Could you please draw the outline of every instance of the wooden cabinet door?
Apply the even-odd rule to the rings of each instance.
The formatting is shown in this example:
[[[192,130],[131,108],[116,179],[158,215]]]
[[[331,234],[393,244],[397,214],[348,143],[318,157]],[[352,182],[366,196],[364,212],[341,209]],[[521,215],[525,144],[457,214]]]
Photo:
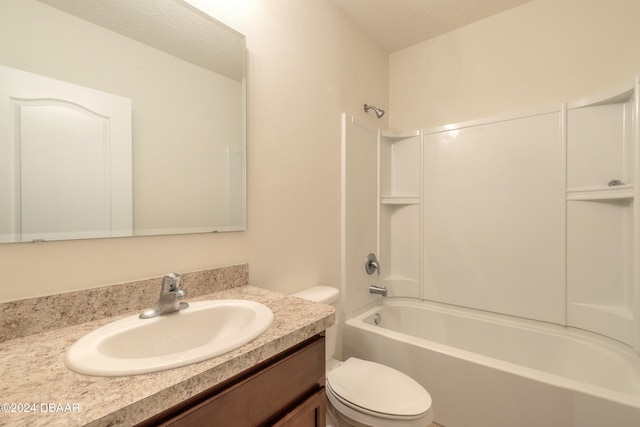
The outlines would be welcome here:
[[[324,427],[326,424],[326,401],[325,388],[323,387],[287,414],[280,420],[274,424],[274,427]]]

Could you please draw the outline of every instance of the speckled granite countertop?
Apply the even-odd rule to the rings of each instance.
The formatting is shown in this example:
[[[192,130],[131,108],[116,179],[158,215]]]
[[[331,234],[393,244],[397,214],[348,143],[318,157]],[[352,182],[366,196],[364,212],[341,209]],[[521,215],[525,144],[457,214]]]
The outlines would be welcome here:
[[[212,359],[180,368],[149,374],[125,377],[90,377],[73,372],[64,366],[64,354],[71,344],[87,333],[105,324],[134,313],[122,315],[19,338],[0,343],[1,376],[0,387],[0,426],[74,426],[89,425],[93,426],[132,425],[145,419],[225,380],[280,352],[321,332],[334,322],[334,311],[332,307],[314,303],[251,286],[242,286],[188,299],[192,301],[207,299],[249,299],[263,303],[273,310],[275,317],[269,329],[253,341],[233,351]]]

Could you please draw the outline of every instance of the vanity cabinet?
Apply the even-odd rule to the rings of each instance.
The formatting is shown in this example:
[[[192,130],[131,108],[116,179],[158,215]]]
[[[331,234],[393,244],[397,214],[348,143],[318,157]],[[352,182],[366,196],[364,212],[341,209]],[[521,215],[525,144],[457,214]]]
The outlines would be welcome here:
[[[238,375],[195,396],[143,422],[138,426],[169,426],[173,427],[216,426],[265,426],[298,427],[325,426],[325,340],[323,336],[315,336],[243,372]]]

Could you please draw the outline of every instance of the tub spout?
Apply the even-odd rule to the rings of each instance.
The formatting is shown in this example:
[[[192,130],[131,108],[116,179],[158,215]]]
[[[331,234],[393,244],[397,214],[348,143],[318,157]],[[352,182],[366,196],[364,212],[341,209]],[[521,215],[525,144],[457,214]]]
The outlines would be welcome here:
[[[385,297],[387,296],[388,290],[386,287],[379,286],[374,284],[369,286],[369,292],[372,294],[376,294]]]

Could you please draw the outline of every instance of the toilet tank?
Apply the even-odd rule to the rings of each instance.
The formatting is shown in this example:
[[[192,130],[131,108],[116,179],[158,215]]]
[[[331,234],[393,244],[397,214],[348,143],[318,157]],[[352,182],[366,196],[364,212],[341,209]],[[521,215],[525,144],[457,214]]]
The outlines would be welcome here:
[[[325,351],[327,360],[333,357],[336,351],[337,339],[337,331],[339,320],[339,299],[340,291],[336,288],[325,286],[314,286],[292,294],[292,296],[298,297],[306,300],[324,304],[332,305],[336,310],[336,319],[334,324],[330,327],[326,329],[325,336],[325,342],[326,346]]]

